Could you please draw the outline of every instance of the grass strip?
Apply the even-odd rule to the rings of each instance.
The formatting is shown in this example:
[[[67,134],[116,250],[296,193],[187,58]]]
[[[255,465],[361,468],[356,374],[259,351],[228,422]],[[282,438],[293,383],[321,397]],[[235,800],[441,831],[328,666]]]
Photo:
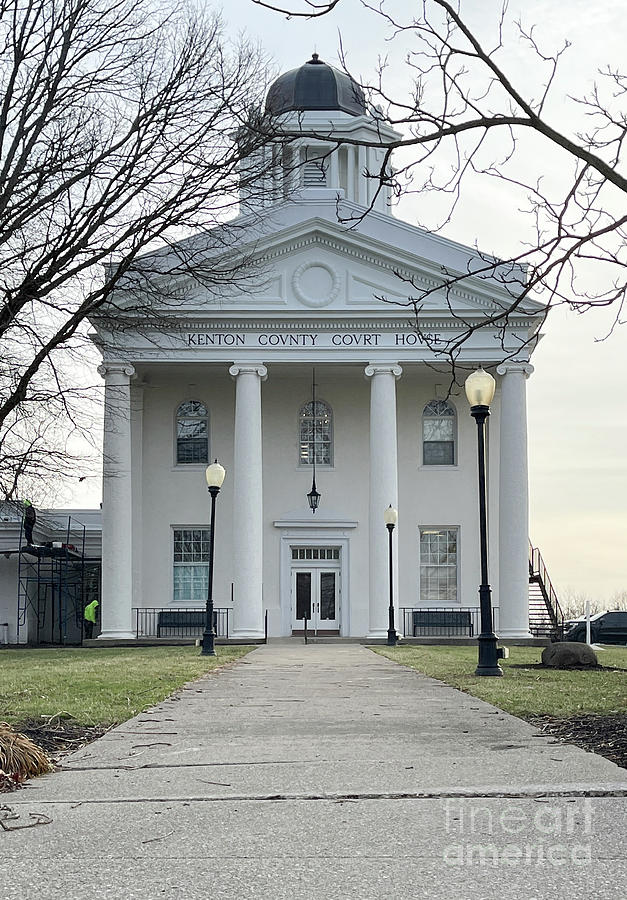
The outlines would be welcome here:
[[[541,715],[565,717],[583,713],[604,714],[626,713],[627,706],[627,647],[607,647],[598,651],[599,662],[604,668],[593,670],[559,670],[540,667],[541,647],[510,647],[510,658],[501,662],[504,672],[503,678],[474,676],[477,660],[477,647],[399,645],[395,648],[372,647],[377,653],[488,702],[514,715],[524,718]]]
[[[68,718],[81,725],[89,726],[117,724],[130,718],[161,701],[183,685],[220,666],[238,659],[254,648],[242,646],[216,648],[217,657],[201,656],[199,648],[192,646],[176,647],[79,649],[75,648],[0,650],[0,720],[16,726],[48,717]]]

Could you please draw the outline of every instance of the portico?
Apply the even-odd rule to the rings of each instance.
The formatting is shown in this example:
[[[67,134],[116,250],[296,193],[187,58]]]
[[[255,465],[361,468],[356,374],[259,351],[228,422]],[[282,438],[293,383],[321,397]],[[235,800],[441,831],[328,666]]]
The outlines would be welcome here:
[[[421,443],[421,410],[443,390],[427,367],[399,354],[396,362],[325,362],[317,353],[308,365],[302,361],[275,361],[267,353],[263,360],[161,364],[137,362],[132,374],[113,366],[113,377],[127,384],[116,396],[116,416],[107,418],[106,452],[112,472],[113,498],[103,522],[103,547],[122,545],[124,566],[116,567],[117,585],[108,596],[107,574],[103,580],[103,635],[119,637],[131,628],[131,604],[105,602],[107,597],[134,596],[133,606],[140,606],[138,586],[144,589],[143,606],[181,605],[174,593],[172,562],[173,531],[207,529],[208,510],[202,484],[203,464],[177,465],[172,458],[173,414],[179,400],[191,395],[210,404],[209,458],[217,455],[228,471],[221,498],[221,530],[217,536],[216,596],[218,605],[232,606],[233,637],[261,638],[264,613],[268,610],[271,635],[296,632],[296,571],[310,571],[312,593],[320,592],[320,570],[334,571],[335,614],[317,626],[347,636],[381,637],[387,627],[387,550],[382,515],[389,502],[399,509],[398,545],[394,561],[397,610],[420,605],[420,582],[432,574],[420,569],[420,531],[455,531],[458,557],[454,566],[458,606],[476,607],[476,547],[473,424],[459,396],[449,398],[457,413],[454,465],[424,465]],[[520,467],[526,460],[522,426],[510,433],[511,424],[497,396],[491,423],[490,508],[492,512],[492,555],[500,631],[515,637],[527,634],[526,543],[521,540],[521,497],[508,456],[517,447]],[[299,462],[298,410],[310,400],[312,367],[315,365],[319,396],[333,412],[333,461],[316,469],[322,504],[314,516],[306,506],[312,468]],[[142,457],[133,455],[131,431],[140,427],[131,407],[131,383],[142,382]],[[139,487],[143,500],[143,524],[131,530],[133,503]],[[120,428],[114,420],[126,417],[119,404],[126,405],[129,428]],[[317,547],[330,552],[330,559],[312,559]],[[511,374],[525,390],[520,366]],[[448,607],[454,602],[449,593],[440,605]],[[310,551],[308,559],[298,558],[298,549]],[[134,588],[119,587],[124,577]],[[301,594],[308,579],[300,577]]]

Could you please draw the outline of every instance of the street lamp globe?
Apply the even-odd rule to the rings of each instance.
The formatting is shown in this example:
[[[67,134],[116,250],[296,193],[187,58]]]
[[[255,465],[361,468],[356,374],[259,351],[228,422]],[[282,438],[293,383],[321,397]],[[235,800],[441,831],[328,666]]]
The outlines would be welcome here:
[[[471,407],[480,406],[489,407],[493,399],[496,385],[495,380],[491,374],[487,372],[481,367],[469,375],[465,382],[465,390],[468,401]]]
[[[208,466],[205,473],[208,488],[215,488],[220,489],[223,483],[226,473],[224,467],[216,460]]]
[[[386,526],[396,526],[398,519],[398,511],[390,504],[388,508],[384,511],[384,519]]]

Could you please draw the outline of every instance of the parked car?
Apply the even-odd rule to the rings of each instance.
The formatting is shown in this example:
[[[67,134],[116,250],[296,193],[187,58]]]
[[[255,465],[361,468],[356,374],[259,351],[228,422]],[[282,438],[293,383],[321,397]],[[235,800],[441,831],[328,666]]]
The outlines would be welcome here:
[[[590,616],[591,639],[592,643],[611,644],[618,644],[627,643],[627,611],[607,611]],[[564,634],[564,641],[586,642],[586,623],[585,618],[566,623]]]

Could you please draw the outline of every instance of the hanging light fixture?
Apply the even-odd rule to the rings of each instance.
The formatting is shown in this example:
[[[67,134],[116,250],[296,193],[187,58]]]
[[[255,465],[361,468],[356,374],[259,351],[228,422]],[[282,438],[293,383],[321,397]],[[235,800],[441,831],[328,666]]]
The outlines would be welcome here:
[[[312,486],[310,492],[308,492],[307,496],[310,508],[314,514],[318,507],[321,495],[316,488],[315,474],[312,481]]]
[[[315,380],[315,367],[312,371],[312,436],[313,458],[313,469],[312,486],[310,491],[307,495],[309,505],[314,515],[319,504],[321,496],[317,489],[315,476],[316,472],[316,396],[315,391],[316,387]]]

